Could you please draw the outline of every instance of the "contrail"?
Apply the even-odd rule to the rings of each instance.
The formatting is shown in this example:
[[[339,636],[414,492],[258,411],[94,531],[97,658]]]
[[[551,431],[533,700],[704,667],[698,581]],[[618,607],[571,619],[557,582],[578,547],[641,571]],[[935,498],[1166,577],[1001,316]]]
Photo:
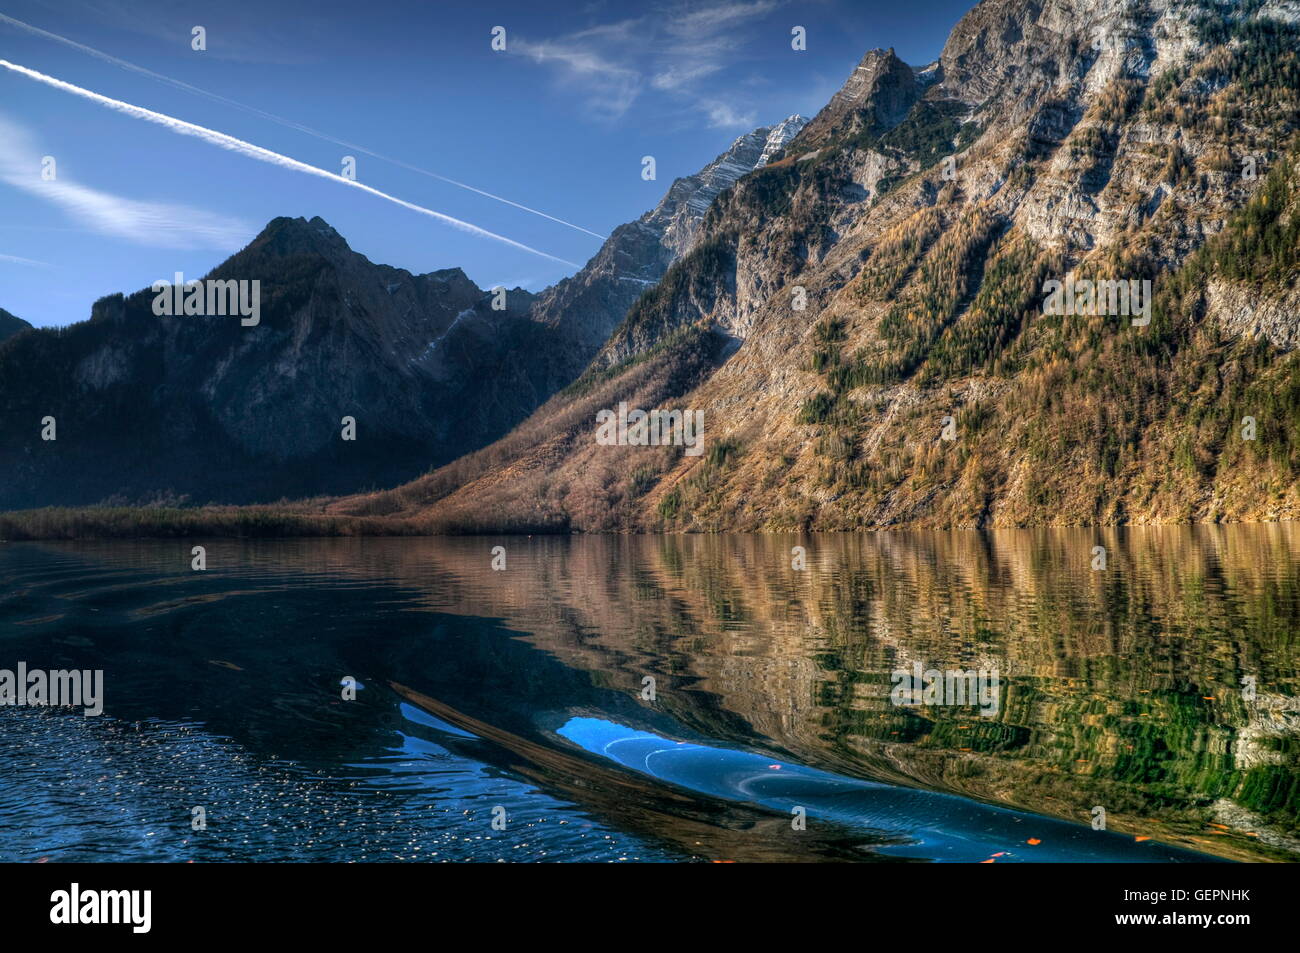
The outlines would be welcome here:
[[[495,194],[371,150],[361,145],[345,141],[296,122],[208,91],[176,79],[160,74],[70,39],[36,27],[0,13],[0,21],[41,37],[61,43],[114,65],[182,90],[233,107],[311,136],[370,156],[400,167],[435,179],[541,217],[603,240],[608,237],[583,227]]]
[[[157,124],[177,133],[190,136],[239,154],[285,168],[317,176],[359,189],[411,210],[424,214],[464,231],[483,237],[487,237],[527,252],[576,268],[577,264],[531,247],[451,216],[406,201],[359,182],[214,130],[102,95],[0,58],[0,66],[53,87],[85,98],[127,115]]]
[[[42,267],[51,267],[48,263],[27,258],[5,254],[0,254],[0,262],[4,262],[28,265]]]

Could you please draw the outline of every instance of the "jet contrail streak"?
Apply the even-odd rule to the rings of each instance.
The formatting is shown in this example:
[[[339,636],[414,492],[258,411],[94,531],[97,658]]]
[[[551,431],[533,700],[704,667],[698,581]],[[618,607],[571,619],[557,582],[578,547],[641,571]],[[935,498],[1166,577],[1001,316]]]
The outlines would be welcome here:
[[[4,262],[43,267],[51,267],[48,263],[27,258],[5,254],[0,254],[0,262]]]
[[[85,98],[132,117],[155,123],[179,134],[191,136],[236,153],[285,168],[320,177],[359,189],[403,207],[431,217],[469,233],[492,239],[524,251],[576,268],[577,264],[531,247],[451,216],[406,201],[364,184],[220,132],[102,95],[0,58],[0,66],[50,86]]]
[[[603,240],[607,237],[583,227],[495,194],[373,151],[360,145],[339,139],[294,121],[236,101],[153,71],[51,32],[36,27],[0,13],[0,21],[38,36],[58,42],[114,65],[182,90],[241,110],[322,140],[353,150],[511,206]]]

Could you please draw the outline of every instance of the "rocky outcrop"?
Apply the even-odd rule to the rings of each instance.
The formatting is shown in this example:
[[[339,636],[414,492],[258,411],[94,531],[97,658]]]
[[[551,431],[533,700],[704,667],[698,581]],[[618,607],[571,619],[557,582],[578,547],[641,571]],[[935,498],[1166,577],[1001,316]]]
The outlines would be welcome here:
[[[895,55],[894,49],[872,50],[865,54],[843,86],[806,126],[792,147],[792,152],[809,151],[825,145],[832,137],[843,138],[852,137],[864,129],[882,132],[898,125],[924,91],[925,79]]]
[[[1300,346],[1300,287],[1293,286],[1279,294],[1276,290],[1216,280],[1209,282],[1207,290],[1207,311],[1229,335],[1240,337],[1265,340],[1278,349],[1290,351]]]

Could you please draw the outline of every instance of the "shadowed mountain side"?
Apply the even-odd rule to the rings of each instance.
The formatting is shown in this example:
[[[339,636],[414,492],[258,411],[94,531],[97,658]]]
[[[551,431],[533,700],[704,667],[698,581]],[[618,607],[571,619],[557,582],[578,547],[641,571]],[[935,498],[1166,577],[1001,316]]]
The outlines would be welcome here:
[[[493,311],[490,297],[456,269],[419,275],[368,262],[323,221],[282,218],[273,221],[251,244],[208,275],[209,280],[260,281],[259,323],[244,327],[240,315],[155,315],[153,290],[103,298],[85,323],[17,335],[0,346],[0,458],[5,463],[0,505],[13,507],[51,502],[89,504],[109,499],[247,502],[381,485],[424,471],[432,458],[450,459],[480,440],[502,432],[555,386],[544,359],[521,368],[520,355],[547,355],[556,334],[526,319],[531,296],[518,288],[507,295],[508,310]],[[356,442],[340,439],[345,415],[356,419]],[[56,418],[55,440],[44,439],[42,418]],[[500,377],[513,381],[510,390],[492,386]]]
[[[0,307],[0,342],[20,332],[32,328],[30,324]]]

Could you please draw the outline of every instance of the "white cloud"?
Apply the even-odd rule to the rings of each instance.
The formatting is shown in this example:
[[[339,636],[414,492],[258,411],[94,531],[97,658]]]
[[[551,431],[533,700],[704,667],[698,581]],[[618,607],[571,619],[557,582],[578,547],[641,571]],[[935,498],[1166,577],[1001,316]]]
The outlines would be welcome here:
[[[556,70],[565,88],[578,89],[592,119],[614,120],[623,116],[647,89],[679,97],[685,105],[698,111],[711,126],[731,128],[754,123],[754,111],[726,97],[735,90],[708,87],[708,80],[734,64],[747,32],[782,5],[782,0],[725,0],[708,6],[669,4],[637,18],[601,24],[551,40],[511,39],[509,49]]]
[[[779,7],[777,0],[756,0],[756,2],[726,2],[706,7],[694,9],[682,15],[672,17],[668,24],[668,31],[679,37],[711,36],[719,31],[744,25],[765,16]]]
[[[0,181],[59,206],[73,219],[97,232],[147,245],[232,250],[247,242],[255,231],[249,224],[238,219],[186,205],[129,199],[69,181],[64,175],[46,182],[40,175],[42,152],[33,145],[30,136],[25,129],[0,117]]]
[[[753,111],[741,112],[728,103],[717,101],[700,104],[707,114],[710,126],[716,128],[729,129],[738,128],[751,129],[755,127],[757,123],[756,115]]]
[[[599,118],[615,119],[623,115],[635,100],[644,86],[644,80],[639,71],[619,65],[604,58],[592,49],[581,47],[575,39],[568,42],[515,40],[512,48],[540,64],[560,67],[565,82],[582,89],[589,109]]]
[[[720,64],[695,63],[697,64],[673,64],[654,76],[651,83],[655,88],[664,91],[673,91],[690,88],[698,81],[723,69]]]

